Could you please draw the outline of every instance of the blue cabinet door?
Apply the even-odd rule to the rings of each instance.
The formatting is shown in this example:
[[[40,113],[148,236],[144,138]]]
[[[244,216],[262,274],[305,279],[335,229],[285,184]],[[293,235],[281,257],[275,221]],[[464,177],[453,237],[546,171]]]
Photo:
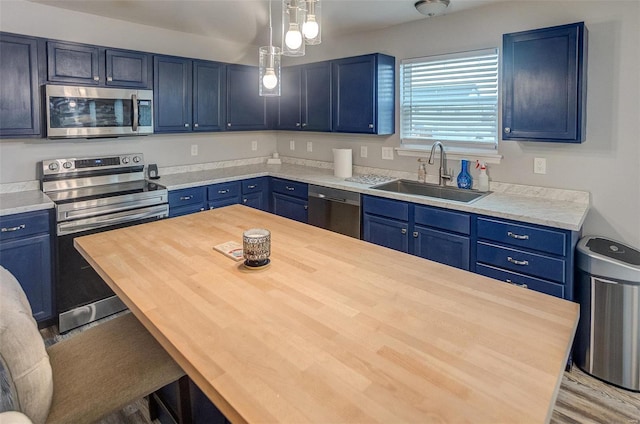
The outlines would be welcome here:
[[[227,65],[226,70],[226,130],[234,131],[251,130],[264,130],[269,129],[266,98],[259,96],[258,85],[259,77],[258,68],[254,66],[240,65]]]
[[[301,130],[301,113],[302,101],[301,82],[302,66],[283,67],[281,75],[281,95],[279,99],[279,105],[277,121],[277,129],[284,130]]]
[[[269,202],[269,177],[259,177],[242,181],[242,203],[247,206],[266,211],[270,211]]]
[[[396,250],[407,253],[409,252],[408,227],[409,226],[407,222],[390,219],[368,214],[364,214],[363,221],[363,239],[369,242]]]
[[[562,26],[503,35],[503,121],[502,138],[506,140],[519,140],[573,142],[579,143],[584,139],[586,102],[586,29],[583,22]]]
[[[47,50],[48,66],[47,68],[48,80],[53,82],[78,84],[99,86],[104,82],[103,62],[101,65],[100,51],[99,47],[74,43],[51,41],[47,41]]]
[[[302,122],[301,126],[303,130],[312,131],[332,131],[331,118],[331,64],[329,61],[307,64],[302,68],[301,83],[302,102],[301,109]]]
[[[336,60],[332,62],[332,96],[333,131],[340,132],[377,134],[393,134],[395,130],[394,124],[395,118],[395,59],[389,56],[378,54],[367,55]]]
[[[35,236],[11,240],[0,243],[0,264],[11,272],[19,282],[25,292],[31,306],[34,317],[38,322],[53,317],[51,250],[51,239],[49,234]]]
[[[183,132],[191,130],[192,114],[192,61],[183,58],[164,56],[154,56],[154,131],[160,133]]]
[[[416,225],[413,232],[413,253],[418,256],[441,263],[469,271],[469,264],[470,242],[469,237],[450,233]]]
[[[202,61],[193,61],[193,131],[220,131],[224,129],[223,121],[223,101],[224,97],[223,93],[224,83],[224,65],[216,62]]]
[[[146,53],[111,49],[107,49],[105,53],[106,63],[106,86],[117,87],[125,87],[146,89],[152,87],[151,64],[151,55]]]
[[[0,94],[0,137],[14,137],[39,135],[41,131],[40,110],[40,101],[38,79],[38,41],[34,38],[0,34]]]
[[[308,222],[308,213],[307,215],[308,204],[308,200],[273,192],[272,195],[272,199],[273,213],[280,216],[306,223]]]

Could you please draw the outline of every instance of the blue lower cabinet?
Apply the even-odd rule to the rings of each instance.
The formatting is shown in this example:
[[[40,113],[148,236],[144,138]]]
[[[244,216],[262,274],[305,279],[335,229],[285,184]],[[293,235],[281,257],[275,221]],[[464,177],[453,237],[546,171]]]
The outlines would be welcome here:
[[[52,246],[53,220],[51,211],[37,211],[0,217],[0,226],[2,230],[0,234],[0,264],[15,276],[24,291],[30,304],[35,320],[41,322],[53,318],[54,314],[52,277],[53,273],[52,262]]]
[[[242,189],[242,204],[264,211],[270,211],[271,209],[269,205],[269,189],[270,185],[269,183],[270,177],[257,177],[241,181]]]
[[[403,252],[408,253],[409,249],[408,233],[409,231],[407,222],[391,219],[369,214],[364,214],[363,221],[363,236],[364,240],[375,244]]]
[[[241,193],[241,185],[240,181],[233,181],[224,183],[214,184],[207,187],[208,209],[212,209],[240,203]]]
[[[561,298],[565,298],[565,287],[563,284],[559,284],[538,278],[521,274],[516,272],[507,271],[493,266],[482,264],[476,264],[476,273],[518,286],[530,289]]]
[[[441,263],[465,270],[469,270],[470,242],[469,237],[419,226],[416,225],[412,234],[413,238],[413,253],[418,256]]]
[[[248,194],[242,194],[242,204],[246,206],[265,211],[269,210],[268,202],[263,193],[252,193]]]
[[[281,216],[301,222],[308,223],[308,200],[286,195],[279,193],[272,193],[272,206],[273,204],[272,212],[277,215]]]
[[[188,384],[188,396],[190,400],[190,413],[193,424],[229,424],[228,420],[197,386],[189,379]],[[174,382],[160,389],[153,395],[158,403],[157,414],[158,412],[158,420],[163,424],[176,424],[180,421],[176,419],[179,414],[179,382]]]
[[[192,188],[182,189],[169,192],[168,198],[169,206],[169,216],[172,217],[180,216],[204,210],[206,205],[206,187],[194,187]]]

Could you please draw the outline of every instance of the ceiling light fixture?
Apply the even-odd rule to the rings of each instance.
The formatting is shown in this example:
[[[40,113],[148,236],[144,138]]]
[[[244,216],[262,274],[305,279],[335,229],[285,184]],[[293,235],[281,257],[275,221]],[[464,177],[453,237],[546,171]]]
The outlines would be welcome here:
[[[269,0],[269,46],[264,46],[259,48],[259,96],[281,96],[281,48],[273,46],[272,35],[272,23],[271,0]]]
[[[306,0],[306,17],[303,26],[303,34],[305,38],[305,43],[308,45],[316,45],[321,43],[321,5],[320,0]]]
[[[282,47],[282,54],[286,56],[304,56],[305,52],[305,45],[302,26],[306,19],[306,9],[305,0],[283,0],[282,7],[282,24],[283,28]]]
[[[417,10],[422,14],[430,17],[442,14],[446,10],[450,3],[450,0],[418,0],[414,5]]]

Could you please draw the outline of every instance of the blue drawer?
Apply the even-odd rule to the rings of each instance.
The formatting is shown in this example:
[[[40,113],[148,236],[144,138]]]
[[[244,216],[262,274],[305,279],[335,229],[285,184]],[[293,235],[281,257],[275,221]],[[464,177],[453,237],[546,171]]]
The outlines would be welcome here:
[[[362,200],[363,204],[363,212],[367,214],[371,214],[395,219],[405,221],[409,221],[409,203],[377,197],[367,196],[363,196]]]
[[[169,191],[168,197],[170,208],[183,206],[184,205],[189,205],[201,203],[204,208],[205,196],[205,187],[193,187],[195,188],[179,189],[181,190]]]
[[[4,216],[0,216],[0,240],[7,240],[25,237],[37,234],[50,233],[49,220],[49,211],[45,210],[43,211],[29,212]]]
[[[272,181],[272,192],[280,193],[306,200],[308,199],[308,185],[305,183],[295,182],[293,181],[274,178]]]
[[[565,290],[565,286],[522,274],[514,272],[507,271],[487,265],[481,264],[476,264],[476,273],[509,283],[525,287],[530,289],[557,297],[564,298]]]
[[[257,192],[264,191],[268,190],[268,177],[257,177],[259,178],[254,178],[241,181],[242,189],[242,194],[249,194]]]
[[[238,199],[237,203],[239,202],[239,198],[241,193],[241,186],[240,181],[233,181],[231,182],[216,184],[208,186],[207,191],[207,197],[209,201],[214,200],[230,198],[234,197]]]
[[[561,283],[565,283],[565,268],[566,264],[564,260],[554,258],[550,257],[482,242],[477,242],[477,261],[483,263],[524,274],[543,278]]]
[[[517,224],[499,220],[479,217],[477,220],[477,234],[479,239],[491,240],[516,247],[529,249],[562,256],[566,256],[568,242],[566,233],[558,230],[537,227],[532,225]]]
[[[430,207],[422,206],[415,206],[415,223],[444,230],[451,231],[467,235],[470,235],[470,226],[471,218],[469,214]]]

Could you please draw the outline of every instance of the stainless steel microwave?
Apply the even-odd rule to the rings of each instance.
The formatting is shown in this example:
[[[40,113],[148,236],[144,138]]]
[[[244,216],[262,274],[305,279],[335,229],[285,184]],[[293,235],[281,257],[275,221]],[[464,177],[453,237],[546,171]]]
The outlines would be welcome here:
[[[145,135],[153,133],[153,90],[122,89],[75,86],[46,85],[47,138],[88,138]]]

